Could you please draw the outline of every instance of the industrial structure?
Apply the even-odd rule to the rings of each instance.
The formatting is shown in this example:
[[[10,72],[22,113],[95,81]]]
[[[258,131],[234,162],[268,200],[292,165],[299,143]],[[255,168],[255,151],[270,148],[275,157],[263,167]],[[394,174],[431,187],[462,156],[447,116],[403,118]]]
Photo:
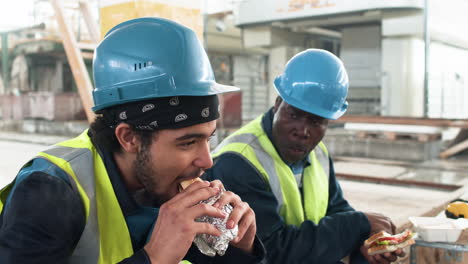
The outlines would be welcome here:
[[[64,1],[40,0],[33,3],[34,26],[2,32],[2,51],[0,93],[2,127],[17,129],[25,122],[34,122],[35,126],[46,127],[58,122],[92,119],[94,115],[88,110],[91,103],[92,76],[89,74],[95,45],[114,25],[127,19],[146,16],[157,16],[175,20],[194,29],[207,50],[218,82],[241,87],[241,92],[224,96],[223,118],[219,125],[224,135],[269,109],[277,95],[272,82],[293,54],[308,48],[319,48],[331,51],[342,59],[350,75],[349,114],[340,120],[353,123],[350,114],[428,118],[465,119],[468,115],[467,94],[468,78],[468,34],[463,34],[467,20],[462,11],[468,7],[468,0],[455,0],[448,3],[441,0],[404,0],[372,1],[320,0],[314,1],[284,0],[272,2],[264,0],[222,1],[207,0],[203,1],[167,0],[137,1],[117,0],[96,1],[70,0]],[[417,130],[413,132],[438,134],[431,137],[430,146],[417,146],[418,159],[424,160],[436,157],[443,147],[442,140],[453,138],[453,134],[446,134],[446,125],[435,129]],[[369,130],[361,119],[358,125],[346,124],[347,128],[353,130]],[[364,155],[362,150],[350,153],[348,148],[337,148],[336,153]],[[396,129],[383,126],[371,126],[373,131]],[[366,143],[354,149],[365,148],[368,153],[369,138]],[[465,140],[464,133],[456,142]],[[402,132],[412,132],[405,127]]]
[[[361,113],[394,116],[453,118],[467,118],[468,108],[464,103],[468,98],[465,91],[468,86],[468,32],[464,26],[467,22],[464,12],[468,6],[468,1],[458,0],[448,2],[439,0],[359,1],[326,0],[320,1],[309,1],[287,0],[271,2],[258,1],[240,1],[236,7],[236,25],[243,28],[243,42],[246,47],[263,47],[269,49],[269,84],[284,63],[298,50],[311,47],[327,49],[340,56],[348,70],[351,84],[349,97],[351,113]],[[270,101],[274,98],[273,89],[268,94]]]
[[[463,103],[468,97],[466,92],[468,71],[468,34],[462,34],[466,20],[462,12],[468,5],[465,0],[456,0],[449,3],[439,0],[359,1],[352,4],[341,0],[311,1],[283,0],[272,3],[265,1],[101,1],[90,1],[85,7],[92,11],[85,12],[84,1],[62,1],[67,24],[73,31],[85,63],[89,70],[94,45],[93,34],[100,38],[115,24],[130,17],[159,16],[177,20],[195,29],[208,50],[219,81],[242,86],[242,118],[246,122],[264,111],[273,101],[276,96],[271,82],[287,60],[298,51],[308,48],[323,48],[339,55],[350,73],[351,85],[349,98],[350,104],[350,113],[357,114],[443,118],[465,118],[468,114],[468,107]],[[2,33],[2,53],[2,78],[0,94],[7,95],[41,92],[77,92],[76,86],[70,75],[71,70],[67,63],[53,9],[49,1],[34,1],[35,19],[39,25]],[[3,118],[19,119],[19,110],[2,107]],[[58,119],[82,119],[84,114],[75,112]],[[100,21],[100,27],[90,31],[89,20]],[[41,118],[32,114],[24,114],[25,118]],[[54,119],[50,113],[43,118]]]
[[[334,158],[337,176],[341,179],[345,195],[361,210],[375,210],[392,216],[399,227],[407,226],[409,215],[436,215],[447,202],[462,195],[468,182],[464,159],[444,160],[468,148],[468,81],[468,18],[465,14],[468,9],[468,0],[275,0],[33,0],[34,25],[1,32],[0,91],[0,130],[47,133],[69,136],[80,133],[95,116],[90,112],[92,81],[91,67],[95,46],[113,26],[128,19],[147,16],[157,16],[177,21],[193,29],[206,49],[218,83],[240,87],[242,91],[222,96],[222,118],[218,124],[219,136],[223,138],[271,107],[277,95],[273,83],[274,78],[282,71],[285,64],[295,53],[310,48],[326,49],[340,57],[348,72],[350,80],[348,113],[335,122],[331,122],[324,141]]]

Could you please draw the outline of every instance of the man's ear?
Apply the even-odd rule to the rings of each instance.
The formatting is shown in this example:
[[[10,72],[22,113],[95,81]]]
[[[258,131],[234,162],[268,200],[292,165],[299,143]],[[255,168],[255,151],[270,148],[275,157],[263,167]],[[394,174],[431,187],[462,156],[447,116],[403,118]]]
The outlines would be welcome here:
[[[115,129],[115,135],[120,144],[122,149],[126,152],[132,153],[136,153],[139,151],[140,143],[139,137],[136,134],[132,128],[128,124],[124,123],[120,123]]]
[[[273,113],[276,113],[280,106],[283,100],[280,96],[276,96],[278,97],[276,98],[275,103],[273,107]]]

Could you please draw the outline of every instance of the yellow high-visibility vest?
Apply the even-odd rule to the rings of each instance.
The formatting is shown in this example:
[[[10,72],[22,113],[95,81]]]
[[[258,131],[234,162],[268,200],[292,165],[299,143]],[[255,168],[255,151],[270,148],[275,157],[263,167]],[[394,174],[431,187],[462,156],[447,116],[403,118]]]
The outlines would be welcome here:
[[[305,168],[303,174],[303,199],[293,173],[289,166],[281,159],[274,146],[261,126],[262,115],[231,135],[222,142],[212,153],[215,160],[221,155],[229,152],[243,157],[261,174],[263,178],[269,185],[278,203],[277,211],[288,225],[300,226],[305,220],[310,220],[317,224],[326,214],[328,205],[329,193],[329,161],[328,152],[324,144],[321,141],[316,148],[309,154],[310,165]]]
[[[73,187],[78,190],[85,208],[86,224],[82,235],[68,263],[87,263],[114,264],[134,254],[130,236],[125,219],[115,194],[104,164],[102,160],[85,131],[79,137],[54,145],[49,149],[38,154],[37,158],[44,158],[66,172]],[[1,211],[14,182],[0,192],[0,209]]]
[[[65,171],[73,188],[78,190],[85,208],[86,224],[81,237],[68,263],[75,264],[91,263],[106,264],[114,264],[133,255],[134,253],[128,228],[102,159],[87,134],[87,130],[76,138],[56,144],[47,150],[38,154],[37,158],[43,158],[54,164]],[[15,182],[15,181],[0,190],[0,213]],[[190,264],[189,261],[184,260],[180,263]]]

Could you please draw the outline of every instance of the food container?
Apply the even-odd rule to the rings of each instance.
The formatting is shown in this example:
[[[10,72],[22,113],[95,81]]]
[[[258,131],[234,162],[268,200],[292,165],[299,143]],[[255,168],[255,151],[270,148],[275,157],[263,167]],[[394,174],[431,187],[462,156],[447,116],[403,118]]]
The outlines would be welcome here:
[[[435,217],[410,217],[409,220],[413,223],[414,227],[414,231],[418,234],[419,239],[430,242],[456,242],[460,235],[463,230],[468,227],[468,223],[467,219],[458,219],[456,220],[447,218]]]

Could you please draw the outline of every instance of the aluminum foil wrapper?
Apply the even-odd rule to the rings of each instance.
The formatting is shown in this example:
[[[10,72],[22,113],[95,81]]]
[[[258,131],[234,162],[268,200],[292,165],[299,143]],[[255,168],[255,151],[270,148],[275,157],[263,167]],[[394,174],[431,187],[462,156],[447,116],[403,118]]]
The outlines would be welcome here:
[[[197,234],[194,240],[194,242],[200,251],[202,253],[209,256],[213,257],[217,254],[221,256],[224,255],[229,245],[230,241],[237,237],[238,233],[238,228],[237,224],[233,229],[226,229],[226,222],[229,216],[233,209],[231,205],[228,204],[224,206],[223,211],[228,215],[225,219],[207,216],[205,216],[195,219],[195,221],[200,222],[204,222],[212,224],[216,227],[221,231],[222,235],[218,237],[216,236],[205,234]],[[219,199],[223,192],[222,190],[218,195],[214,196],[209,199],[201,202],[211,205],[215,203]]]

